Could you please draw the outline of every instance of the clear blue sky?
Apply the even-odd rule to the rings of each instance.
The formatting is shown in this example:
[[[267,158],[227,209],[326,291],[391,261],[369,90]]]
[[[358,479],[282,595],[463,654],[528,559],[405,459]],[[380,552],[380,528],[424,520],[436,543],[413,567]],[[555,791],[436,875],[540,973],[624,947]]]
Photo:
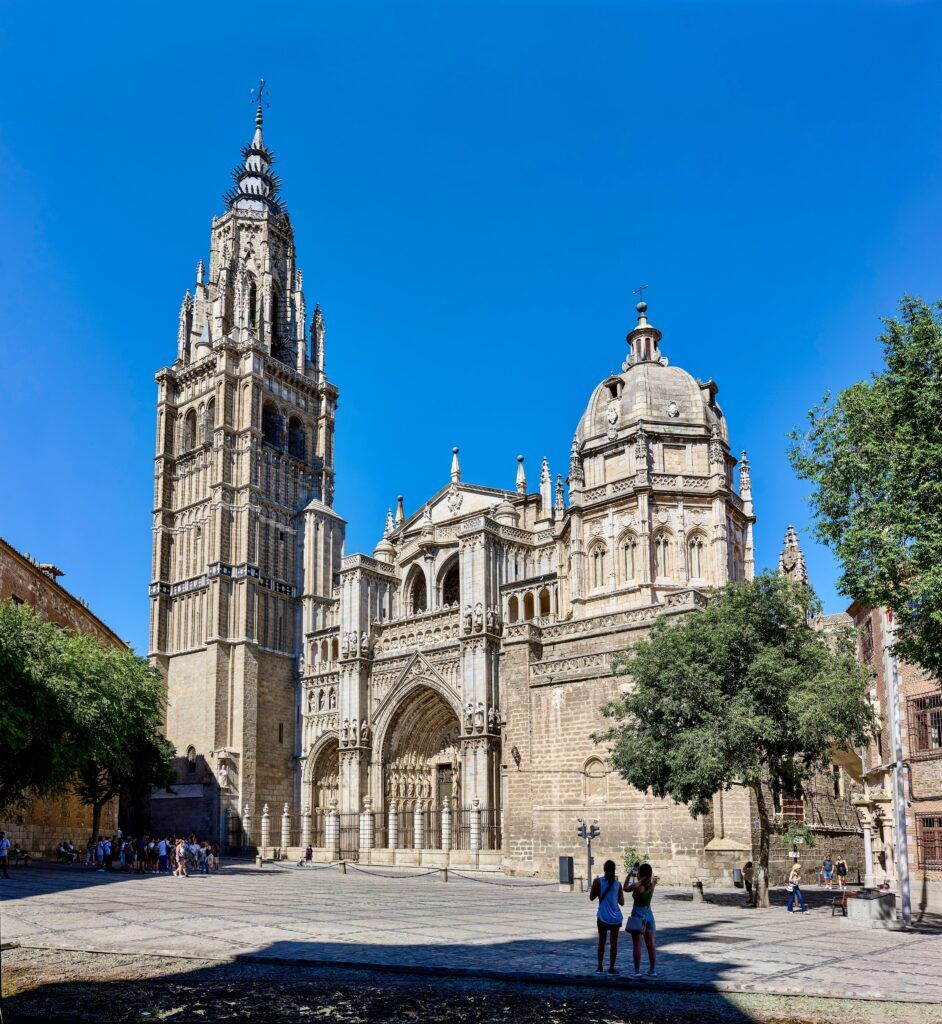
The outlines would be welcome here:
[[[210,222],[253,122],[248,89],[261,74],[272,84],[266,126],[294,223],[308,302],[325,308],[328,373],[339,386],[337,507],[349,522],[347,551],[372,550],[397,493],[410,510],[447,480],[452,445],[460,445],[465,480],[512,487],[517,453],[525,454],[532,484],[543,454],[563,473],[574,429],[593,386],[622,361],[638,283],[649,283],[650,319],[664,332],[664,354],[696,375],[717,379],[736,451],[747,448],[752,458],[759,566],[774,565],[787,523],[807,528],[809,509],[785,459],[786,434],[822,394],[865,376],[879,364],[878,323],[904,292],[942,297],[942,7],[928,3],[557,3],[321,4],[79,5],[4,4],[0,56],[4,98],[0,112],[0,340],[0,535],[67,571],[64,581],[120,634],[146,652],[156,369],[174,360],[178,305],[208,247]],[[844,607],[831,557],[804,535],[813,580],[831,612]]]

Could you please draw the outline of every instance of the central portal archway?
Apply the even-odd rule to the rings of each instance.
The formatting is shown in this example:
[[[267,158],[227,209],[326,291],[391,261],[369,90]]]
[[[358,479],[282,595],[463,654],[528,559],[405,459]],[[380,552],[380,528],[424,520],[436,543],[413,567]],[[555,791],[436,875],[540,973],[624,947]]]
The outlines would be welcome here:
[[[317,754],[310,775],[311,782],[310,805],[315,812],[319,810],[326,811],[330,806],[331,798],[339,796],[339,743],[335,738],[325,743]]]
[[[384,744],[383,787],[386,801],[395,800],[401,811],[410,811],[420,799],[427,807],[441,808],[444,798],[448,799],[453,809],[461,807],[458,741],[460,727],[457,715],[441,695],[428,686],[419,686],[408,694],[391,719]]]

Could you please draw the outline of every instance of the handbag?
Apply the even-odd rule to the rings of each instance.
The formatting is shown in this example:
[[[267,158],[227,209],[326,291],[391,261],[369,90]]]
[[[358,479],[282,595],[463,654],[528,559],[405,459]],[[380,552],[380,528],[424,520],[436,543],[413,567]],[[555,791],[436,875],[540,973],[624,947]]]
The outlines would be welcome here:
[[[633,908],[631,913],[627,920],[625,927],[626,932],[634,934],[640,934],[644,932],[646,924],[645,918],[638,912],[638,908]]]

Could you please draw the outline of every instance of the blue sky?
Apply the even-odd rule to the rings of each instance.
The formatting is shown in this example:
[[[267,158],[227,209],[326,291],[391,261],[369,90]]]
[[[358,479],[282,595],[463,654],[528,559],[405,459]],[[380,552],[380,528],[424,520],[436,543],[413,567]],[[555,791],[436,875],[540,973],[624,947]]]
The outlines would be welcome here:
[[[879,365],[879,316],[891,314],[902,292],[942,298],[942,7],[927,3],[658,3],[330,4],[129,5],[3,4],[0,49],[4,99],[0,112],[0,347],[0,535],[68,572],[63,582],[141,651],[146,652],[156,369],[175,359],[177,308],[209,241],[209,226],[254,119],[248,91],[261,74],[272,86],[266,128],[292,215],[309,306],[320,300],[327,320],[327,370],[339,387],[337,508],[349,521],[347,551],[372,550],[397,493],[410,511],[447,480],[452,445],[460,445],[465,480],[512,488],[517,454],[524,453],[533,485],[543,454],[563,473],[574,428],[594,385],[622,361],[638,283],[648,283],[649,318],[664,332],[663,353],[696,375],[717,379],[735,450],[748,449],[753,467],[758,565],[774,565],[787,523],[806,530],[810,511],[785,459],[786,434],[824,393],[866,376]],[[843,608],[832,557],[804,535],[810,570],[829,612]]]

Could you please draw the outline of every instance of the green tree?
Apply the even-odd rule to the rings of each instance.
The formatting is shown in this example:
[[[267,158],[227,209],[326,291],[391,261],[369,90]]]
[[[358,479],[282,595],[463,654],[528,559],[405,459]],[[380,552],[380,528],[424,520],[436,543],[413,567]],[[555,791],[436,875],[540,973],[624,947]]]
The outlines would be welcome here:
[[[27,605],[0,602],[0,817],[18,816],[31,794],[42,795],[66,787],[76,768],[74,740],[73,695],[65,668],[64,647],[65,634],[56,626],[37,617]]]
[[[61,792],[71,785],[92,808],[96,834],[102,807],[124,787],[136,794],[154,785],[169,785],[176,779],[170,765],[174,749],[160,733],[164,704],[164,686],[157,671],[127,649],[106,645],[92,636],[71,633],[38,617],[29,606],[0,602],[0,817],[19,813],[30,796]]]
[[[834,551],[843,568],[839,583],[842,592],[873,607],[891,606],[897,627],[896,653],[942,681],[942,304],[931,307],[917,298],[903,297],[899,318],[883,320],[884,371],[856,384],[811,410],[807,430],[794,432],[789,457],[798,476],[813,483],[812,503],[816,536]]]
[[[86,635],[69,635],[66,657],[70,677],[81,692],[83,698],[76,703],[76,740],[78,765],[73,784],[81,799],[93,808],[93,834],[98,835],[102,808],[124,789],[137,792],[152,785],[171,785],[176,777],[170,762],[175,749],[159,732],[163,717],[164,689],[159,672],[128,649],[109,647]]]
[[[771,790],[793,793],[829,763],[833,746],[857,746],[867,741],[876,723],[867,698],[868,673],[855,659],[847,636],[829,641],[809,624],[821,609],[812,591],[773,573],[764,573],[752,581],[731,583],[713,593],[706,609],[657,622],[649,635],[629,653],[615,657],[615,672],[632,680],[627,692],[603,709],[615,722],[600,739],[611,744],[611,764],[632,786],[688,805],[694,818],[710,810],[712,795],[738,784],[751,790],[760,827],[756,877],[758,906],[768,906],[768,871],[771,835],[775,829]]]

